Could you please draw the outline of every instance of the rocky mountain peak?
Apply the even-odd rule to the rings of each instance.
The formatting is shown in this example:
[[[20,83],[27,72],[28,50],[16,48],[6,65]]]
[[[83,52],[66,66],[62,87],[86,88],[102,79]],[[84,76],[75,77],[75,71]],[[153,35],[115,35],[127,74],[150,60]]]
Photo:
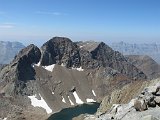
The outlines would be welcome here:
[[[53,64],[57,64],[65,66],[68,68],[76,67],[77,68],[81,67],[85,69],[94,69],[98,67],[110,67],[119,71],[123,74],[127,74],[130,78],[139,79],[146,79],[146,77],[143,72],[138,70],[135,66],[129,63],[123,55],[119,52],[114,50],[103,42],[86,41],[82,42],[72,42],[69,38],[59,37],[54,37],[47,42],[41,47],[41,51],[42,55],[40,60],[40,64],[43,66],[51,65]]]
[[[8,81],[16,81],[14,80],[18,81],[18,80],[22,81],[26,82],[25,81],[34,79],[35,72],[32,66],[32,64],[34,64],[38,62],[40,58],[41,54],[41,53],[38,47],[32,44],[23,49],[17,54],[19,55],[16,55],[14,59],[11,63],[11,64],[8,65],[2,69],[1,74],[0,76],[2,80],[10,82]]]
[[[40,62],[39,61],[41,54],[39,48],[33,44],[30,44],[30,45],[20,51],[15,57],[13,61],[14,62],[16,62],[24,60],[25,62],[29,62],[27,63],[29,64]]]
[[[69,39],[68,38],[60,37],[55,37],[53,38],[44,44],[41,48],[42,54],[40,62],[43,66],[54,64],[61,64],[59,65],[63,64],[67,67],[76,66],[76,67],[80,66],[80,60],[79,51],[79,47]]]
[[[142,80],[146,79],[146,75],[142,72],[129,62],[128,62],[122,54],[118,52],[113,50],[109,46],[102,42],[93,42],[93,41],[81,43],[72,42],[70,39],[62,37],[54,37],[42,45],[40,49],[32,44],[21,50],[12,62],[1,70],[0,75],[0,93],[3,93],[3,95],[12,96],[19,96],[25,99],[24,102],[27,102],[26,106],[30,105],[35,105],[34,101],[36,100],[39,104],[45,111],[51,111],[46,113],[57,112],[63,108],[70,107],[74,105],[80,104],[93,101],[99,101],[107,94],[117,88],[120,88],[127,84],[129,84],[134,78],[138,80]],[[40,100],[41,101],[45,102],[46,106],[41,106]],[[16,104],[20,104],[22,100],[16,99],[17,100]],[[23,105],[22,108],[26,109]]]

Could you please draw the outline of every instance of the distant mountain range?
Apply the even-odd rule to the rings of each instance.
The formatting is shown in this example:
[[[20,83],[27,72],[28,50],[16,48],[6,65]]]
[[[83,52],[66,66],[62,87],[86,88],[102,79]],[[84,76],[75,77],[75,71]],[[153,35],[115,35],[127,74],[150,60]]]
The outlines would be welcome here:
[[[11,62],[15,56],[21,49],[25,47],[22,43],[18,42],[14,42],[4,41],[0,41],[0,64],[7,64]]]
[[[154,44],[147,44],[143,43],[145,44],[141,44],[135,43],[137,44],[131,44],[123,42],[116,42],[118,43],[114,43],[110,44],[110,47],[117,51],[121,52],[123,55],[147,55],[153,58],[156,62],[160,63],[160,44],[152,43]]]

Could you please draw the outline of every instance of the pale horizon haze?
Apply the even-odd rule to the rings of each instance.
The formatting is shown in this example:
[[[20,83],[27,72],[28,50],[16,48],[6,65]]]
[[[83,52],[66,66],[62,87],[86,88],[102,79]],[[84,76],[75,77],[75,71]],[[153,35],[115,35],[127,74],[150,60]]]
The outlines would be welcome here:
[[[108,43],[118,42],[123,41],[129,43],[160,43],[160,0],[0,0],[0,41],[17,41],[21,42],[26,45],[33,43],[37,45],[41,45],[48,40],[55,36],[62,36],[70,38],[74,41],[93,40],[98,41],[102,41]]]

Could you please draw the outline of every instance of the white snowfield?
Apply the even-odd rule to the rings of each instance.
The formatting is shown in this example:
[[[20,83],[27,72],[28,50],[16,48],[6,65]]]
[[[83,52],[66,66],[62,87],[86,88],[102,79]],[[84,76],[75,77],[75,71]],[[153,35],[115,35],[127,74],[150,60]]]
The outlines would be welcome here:
[[[80,96],[78,96],[76,91],[74,91],[73,94],[76,100],[76,103],[79,104],[83,104],[84,102],[78,97]]]
[[[52,72],[55,65],[56,64],[51,64],[53,65],[46,66],[42,66],[42,67],[51,72]]]
[[[40,66],[40,62],[39,61],[36,65],[35,63],[36,66]]]
[[[62,64],[60,65],[64,67],[65,66],[63,62]]]
[[[71,105],[75,105],[74,104],[71,100],[69,96],[68,95],[69,102],[70,100]]]
[[[42,67],[51,72],[52,72],[55,65],[56,64],[51,64],[53,65],[46,66],[42,66]],[[33,68],[35,65],[37,66],[40,66],[40,62],[37,63],[37,64],[32,65]]]
[[[94,91],[93,89],[92,91],[93,95],[96,96],[95,92]]]
[[[62,97],[62,102],[66,103],[66,102],[63,96]]]
[[[97,102],[93,99],[86,98],[88,99],[85,100],[89,103],[92,102]]]
[[[38,100],[35,96],[35,95],[32,96],[28,96],[28,99],[29,97],[31,101],[31,105],[33,105],[35,107],[41,107],[45,109],[48,114],[52,113],[52,111],[45,101],[41,96],[40,94],[41,100]]]
[[[54,92],[51,93],[54,94]]]
[[[73,70],[83,71],[85,70],[81,68],[83,67],[75,68],[72,67]]]

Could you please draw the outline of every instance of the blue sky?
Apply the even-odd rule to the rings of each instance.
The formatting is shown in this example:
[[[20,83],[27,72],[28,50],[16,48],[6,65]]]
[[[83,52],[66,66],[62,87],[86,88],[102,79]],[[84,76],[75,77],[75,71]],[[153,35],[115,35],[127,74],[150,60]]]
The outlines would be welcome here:
[[[151,42],[160,42],[160,0],[0,0],[0,40],[16,41],[20,41],[26,44],[33,43],[37,44],[41,44],[54,36],[65,36],[70,38],[75,41],[84,40],[94,40],[108,42],[113,42],[122,41],[135,43],[136,42],[146,43]]]

